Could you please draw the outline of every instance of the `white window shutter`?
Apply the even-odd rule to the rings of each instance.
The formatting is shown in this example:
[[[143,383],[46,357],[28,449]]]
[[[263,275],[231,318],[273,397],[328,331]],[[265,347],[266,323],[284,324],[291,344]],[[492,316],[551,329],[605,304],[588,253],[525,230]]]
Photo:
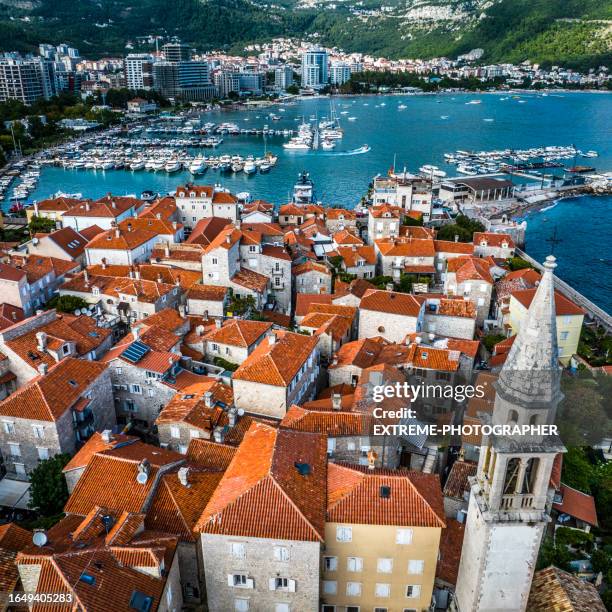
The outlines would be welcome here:
[[[228,586],[234,586],[233,576],[232,574],[228,574],[227,578],[228,582]]]
[[[252,578],[248,578],[250,579],[247,579],[247,587],[251,589],[255,588],[254,587],[254,580]]]
[[[276,589],[276,585],[275,578],[270,578],[269,581],[269,590],[271,591],[275,591]]]
[[[288,591],[291,592],[296,592],[296,581],[291,579],[289,580],[288,581]]]

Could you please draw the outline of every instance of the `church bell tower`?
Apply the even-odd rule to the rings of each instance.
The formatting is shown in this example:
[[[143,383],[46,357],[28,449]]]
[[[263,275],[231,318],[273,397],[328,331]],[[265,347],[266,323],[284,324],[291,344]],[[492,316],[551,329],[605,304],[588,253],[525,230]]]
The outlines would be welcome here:
[[[556,455],[566,450],[558,436],[529,433],[525,435],[493,435],[483,438],[476,477],[472,478],[470,498],[456,590],[456,603],[460,612],[520,612],[525,611],[542,536],[550,519],[546,506],[550,477]],[[554,256],[546,258],[542,277],[531,304],[496,383],[496,395],[493,412],[489,417],[489,424],[534,425],[553,424],[557,407],[563,396],[560,389],[553,272],[556,265]]]

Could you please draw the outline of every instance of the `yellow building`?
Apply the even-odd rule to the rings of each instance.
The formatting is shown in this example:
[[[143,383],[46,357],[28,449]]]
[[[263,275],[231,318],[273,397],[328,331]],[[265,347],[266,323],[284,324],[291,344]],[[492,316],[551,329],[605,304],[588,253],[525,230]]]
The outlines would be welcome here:
[[[61,196],[40,201],[31,206],[28,206],[25,211],[28,224],[31,222],[33,216],[38,216],[56,221],[60,221],[64,213],[65,213],[82,202],[82,200],[75,198]]]
[[[429,609],[432,597],[441,531],[445,527],[442,492],[437,475],[382,469],[370,469],[366,466],[350,466],[330,463],[328,467],[328,499],[325,548],[323,552],[321,594],[323,612],[415,612]]]
[[[559,292],[555,290],[555,302],[557,337],[559,352],[559,359],[563,365],[568,365],[570,359],[577,351],[579,341],[584,318],[584,310]],[[536,292],[536,288],[514,291],[510,297],[508,323],[511,329],[511,335],[516,335],[527,314],[528,309]]]

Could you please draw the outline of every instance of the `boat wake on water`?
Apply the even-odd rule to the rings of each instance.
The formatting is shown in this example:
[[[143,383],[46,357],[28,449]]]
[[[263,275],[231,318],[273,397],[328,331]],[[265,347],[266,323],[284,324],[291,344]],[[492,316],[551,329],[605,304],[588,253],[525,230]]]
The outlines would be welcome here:
[[[363,145],[363,146],[352,150],[342,151],[336,152],[322,153],[322,155],[327,156],[351,156],[363,154],[368,153],[372,148],[368,145]]]

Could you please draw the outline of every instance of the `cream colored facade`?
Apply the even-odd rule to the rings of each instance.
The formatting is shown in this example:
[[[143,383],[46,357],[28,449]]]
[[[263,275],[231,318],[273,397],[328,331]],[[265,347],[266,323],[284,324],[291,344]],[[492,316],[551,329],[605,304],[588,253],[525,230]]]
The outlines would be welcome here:
[[[556,315],[557,340],[559,353],[559,359],[563,365],[567,366],[571,358],[577,351],[579,341],[584,318],[584,314],[575,314],[571,315]],[[513,296],[511,296],[509,306],[509,313],[508,322],[511,328],[511,335],[516,335],[527,315],[528,309],[518,300]]]
[[[406,526],[326,523],[325,549],[322,553],[321,585],[322,611],[327,612],[370,612],[381,609],[387,612],[407,612],[428,610],[431,602],[441,533],[440,527],[416,527]],[[351,541],[342,541],[349,532]]]

